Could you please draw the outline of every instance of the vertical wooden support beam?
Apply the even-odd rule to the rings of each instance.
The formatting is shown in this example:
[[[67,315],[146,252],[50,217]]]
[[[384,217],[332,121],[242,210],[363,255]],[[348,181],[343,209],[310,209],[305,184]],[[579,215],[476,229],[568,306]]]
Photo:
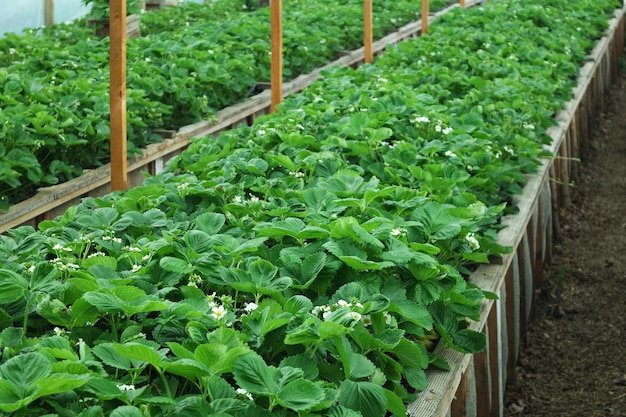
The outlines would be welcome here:
[[[127,188],[127,154],[126,101],[126,0],[110,0],[110,120],[111,164],[111,190],[123,190]]]
[[[373,63],[373,0],[364,0],[364,63]]]
[[[490,416],[490,397],[491,393],[490,386],[489,361],[488,349],[484,350],[484,351],[474,354],[474,373],[476,384],[476,416]],[[489,341],[489,330],[487,330],[487,337]]]
[[[54,12],[54,0],[44,0],[44,25],[47,27],[51,26],[55,23]]]
[[[467,380],[468,376],[467,371],[462,374],[460,382],[456,392],[455,397],[451,405],[450,412],[451,417],[465,417],[467,414],[467,403],[468,385]]]
[[[428,31],[428,25],[429,5],[429,1],[427,0],[422,0],[421,19],[421,33],[422,35],[427,33]]]
[[[516,354],[515,337],[516,327],[520,325],[515,320],[515,298],[519,295],[514,293],[514,279],[513,268],[509,267],[505,277],[505,287],[504,291],[506,292],[505,309],[505,313],[503,317],[507,322],[507,334],[503,335],[507,340],[507,345],[508,349],[502,354],[507,356],[506,366],[507,380],[513,374],[516,360]]]
[[[283,86],[282,39],[282,0],[271,0],[271,23],[271,108],[271,112],[275,111],[277,105],[282,101],[283,91]]]
[[[501,358],[499,354],[501,336],[499,330],[499,320],[503,320],[499,315],[497,305],[493,305],[487,319],[488,333],[489,374],[490,386],[490,401],[489,414],[484,414],[485,417],[489,416],[496,417],[500,416],[500,396],[502,393],[500,389],[500,374]]]
[[[460,0],[460,1],[459,3],[461,7],[465,8],[466,4],[465,6],[465,0]]]

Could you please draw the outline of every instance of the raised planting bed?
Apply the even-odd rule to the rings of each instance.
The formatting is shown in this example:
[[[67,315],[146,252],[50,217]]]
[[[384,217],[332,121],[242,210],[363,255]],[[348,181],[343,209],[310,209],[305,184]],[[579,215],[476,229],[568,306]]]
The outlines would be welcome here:
[[[26,36],[8,35],[0,41],[0,101],[2,105],[0,138],[4,147],[0,155],[0,208],[5,208],[33,195],[39,188],[64,182],[81,174],[83,170],[100,166],[109,160],[109,131],[108,38],[96,38],[79,21],[72,25],[56,25],[51,28],[30,31]],[[245,100],[257,82],[267,81],[269,74],[269,12],[267,8],[250,11],[230,9],[245,2],[221,0],[203,5],[191,3],[141,15],[141,37],[127,40],[127,104],[128,148],[131,155],[137,154],[149,144],[160,141],[159,130],[176,130],[185,125],[212,118],[218,110]],[[358,0],[345,0],[332,7],[319,0],[300,3],[296,0],[287,0],[284,6],[284,75],[288,80],[329,62],[337,52],[358,47],[361,43],[362,25],[355,16],[362,6]],[[416,18],[420,7],[407,0],[403,3],[383,1],[376,10],[375,36],[382,37]],[[171,24],[181,19],[183,24]]]
[[[241,103],[230,106],[217,112],[214,120],[206,120],[184,126],[174,131],[154,131],[164,139],[160,142],[149,145],[138,155],[133,156],[129,161],[129,186],[135,186],[142,184],[146,174],[153,175],[159,172],[171,157],[179,153],[188,146],[190,138],[199,138],[215,134],[242,124],[251,124],[259,115],[269,114],[271,101],[269,91],[264,91]],[[0,211],[0,232],[23,225],[35,226],[42,220],[51,219],[64,212],[68,207],[79,203],[82,198],[100,196],[110,192],[110,163],[93,169],[78,177],[58,185],[41,188],[34,196],[12,206],[8,210]],[[350,51],[344,51],[341,57],[307,74],[303,74],[294,79],[283,84],[284,96],[299,92],[320,77],[321,73],[336,66],[357,67],[363,63],[363,47]],[[411,22],[398,30],[374,42],[373,51],[377,56],[390,45],[394,45],[404,40],[419,36],[421,29],[420,22]],[[457,6],[452,6],[432,14],[429,20],[432,23],[440,16]],[[475,2],[467,5],[469,7],[479,2]]]
[[[595,118],[603,111],[607,95],[620,70],[619,61],[624,51],[624,16],[626,8],[616,11],[608,29],[590,54],[587,63],[583,66],[571,99],[555,116],[557,125],[548,129],[547,133],[552,140],[546,148],[554,157],[543,160],[537,174],[530,175],[522,195],[514,198],[514,203],[520,210],[518,214],[505,216],[501,222],[508,227],[499,234],[498,243],[514,248],[513,253],[503,255],[500,261],[479,267],[468,279],[485,290],[498,294],[498,300],[486,300],[481,309],[480,320],[471,324],[469,328],[487,334],[487,348],[482,352],[469,356],[450,350],[441,353],[451,365],[451,371],[428,370],[429,386],[409,408],[409,415],[419,417],[460,416],[464,417],[501,416],[506,412],[503,402],[507,383],[514,375],[514,370],[527,329],[534,313],[536,291],[542,287],[542,265],[551,258],[553,241],[559,237],[559,214],[570,205],[570,190],[572,183],[579,179],[579,163],[583,147],[591,137]]]
[[[505,1],[445,14],[431,29],[430,34],[389,48],[373,65],[331,69],[301,93],[287,98],[277,113],[258,117],[254,123],[196,141],[141,187],[86,200],[38,226],[17,228],[0,237],[0,274],[1,412],[34,415],[174,415],[383,417],[393,415],[501,415],[498,387],[523,335],[514,320],[523,321],[532,302],[530,282],[520,282],[539,268],[555,220],[548,202],[563,195],[545,180],[549,162],[563,145],[553,141],[562,118],[564,135],[585,135],[557,112],[570,104],[579,79],[592,78],[599,86],[609,82],[579,71],[599,65],[610,76],[609,65],[589,62],[589,53],[612,56],[596,45],[622,45],[620,40],[602,39],[617,3],[609,1]],[[459,368],[490,375],[489,392],[471,388],[482,381]],[[622,8],[609,29],[623,37]],[[597,102],[584,94],[579,100],[594,108]],[[440,385],[439,374],[447,374],[451,383]],[[473,367],[462,364],[474,354]],[[461,401],[451,402],[456,390]]]

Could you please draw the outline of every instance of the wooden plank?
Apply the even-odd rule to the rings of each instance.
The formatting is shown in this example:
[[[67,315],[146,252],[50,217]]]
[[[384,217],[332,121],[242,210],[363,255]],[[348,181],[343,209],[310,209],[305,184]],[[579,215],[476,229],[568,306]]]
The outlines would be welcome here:
[[[561,198],[561,207],[568,207],[571,205],[570,182],[570,177],[568,169],[569,156],[568,149],[568,141],[564,140],[561,144],[559,155],[558,155],[561,159],[558,164],[559,170],[559,187]]]
[[[519,350],[520,328],[520,294],[519,287],[520,274],[514,274],[514,268],[510,267],[505,276],[505,290],[506,294],[505,307],[505,316],[507,327],[507,352],[504,353],[508,356],[507,363],[505,384],[515,372],[515,365],[517,361],[517,355]]]
[[[530,253],[532,257],[532,280],[522,280],[524,289],[523,294],[525,302],[521,318],[522,322],[520,326],[524,334],[527,329],[527,323],[532,313],[535,303],[532,302],[534,295],[534,288],[541,288],[534,285],[536,281],[540,286],[543,281],[543,249],[546,241],[543,237],[542,218],[543,202],[540,197],[539,202],[533,221],[529,226],[529,240],[531,244],[531,248]]]
[[[570,170],[572,179],[576,182],[580,177],[580,166],[581,150],[579,134],[579,111],[576,111],[573,115],[569,134],[571,142],[571,150],[570,154],[571,158],[571,166]]]
[[[476,384],[476,414],[478,417],[489,416],[490,412],[490,392],[489,369],[489,362],[488,351],[486,350],[473,355],[474,368],[474,372]],[[489,337],[488,332],[486,337]]]
[[[500,417],[499,409],[500,395],[499,383],[500,379],[500,372],[499,368],[501,363],[501,358],[499,355],[499,344],[500,340],[498,324],[498,315],[497,308],[493,308],[489,313],[487,322],[488,334],[489,373],[490,387],[490,398],[489,413],[485,415],[485,417],[489,416]]]
[[[467,413],[467,394],[468,386],[467,381],[468,375],[466,370],[462,375],[454,397],[450,410],[450,417],[465,417]]]
[[[111,0],[110,5],[110,118],[111,190],[123,190],[127,188],[127,136],[126,113],[126,0]]]
[[[271,112],[275,111],[278,104],[282,101],[283,95],[283,47],[282,8],[282,0],[272,0],[270,5],[271,9]]]
[[[477,383],[475,373],[475,365],[474,358],[470,358],[467,368],[465,372],[467,376],[466,403],[465,411],[466,413],[464,417],[478,417],[477,410]]]

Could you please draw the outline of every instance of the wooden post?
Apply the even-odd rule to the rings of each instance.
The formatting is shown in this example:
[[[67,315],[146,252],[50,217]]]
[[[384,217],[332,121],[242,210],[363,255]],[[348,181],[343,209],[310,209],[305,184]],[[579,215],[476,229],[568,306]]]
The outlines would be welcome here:
[[[460,6],[464,8],[465,8],[465,0],[460,0]]]
[[[429,1],[427,0],[422,0],[421,21],[421,33],[422,35],[427,33],[428,31],[428,25],[429,5]]]
[[[364,62],[369,63],[373,62],[373,9],[372,0],[364,0]]]
[[[271,0],[271,23],[271,106],[270,111],[274,112],[278,104],[282,101],[283,89],[282,36],[282,0]]]
[[[111,164],[111,190],[123,190],[127,188],[127,146],[126,141],[127,137],[126,120],[126,0],[110,0],[110,142]]]
[[[51,26],[55,23],[54,14],[54,0],[44,0],[44,25],[47,27]]]

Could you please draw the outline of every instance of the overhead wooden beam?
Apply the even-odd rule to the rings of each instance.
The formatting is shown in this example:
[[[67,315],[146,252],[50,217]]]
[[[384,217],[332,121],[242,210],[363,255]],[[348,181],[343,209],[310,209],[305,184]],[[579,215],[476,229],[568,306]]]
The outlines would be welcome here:
[[[364,62],[369,63],[373,62],[373,9],[372,0],[364,0]]]
[[[110,0],[110,141],[111,163],[111,190],[123,190],[127,188],[127,139],[126,116],[126,0]]]
[[[270,111],[274,112],[278,104],[282,101],[283,91],[283,74],[282,49],[283,45],[282,34],[282,0],[271,0],[270,4],[271,8],[271,17],[270,21],[271,29],[271,104]]]

